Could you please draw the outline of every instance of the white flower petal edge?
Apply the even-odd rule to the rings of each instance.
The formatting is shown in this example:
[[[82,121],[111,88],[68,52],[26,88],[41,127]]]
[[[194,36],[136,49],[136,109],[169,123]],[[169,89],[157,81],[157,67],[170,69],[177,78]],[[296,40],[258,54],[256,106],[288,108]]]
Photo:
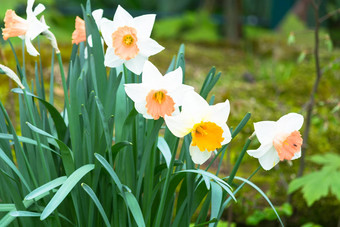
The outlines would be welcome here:
[[[137,55],[136,57],[130,60],[126,61],[125,62],[125,66],[132,72],[137,75],[140,75],[142,72],[144,64],[147,60],[147,58],[141,55]]]
[[[272,169],[280,160],[279,156],[278,156],[277,152],[273,146],[271,149],[258,159],[263,169],[268,170]]]
[[[249,155],[255,158],[259,158],[261,157],[271,150],[274,147],[270,144],[261,144],[261,145],[258,149],[254,150],[247,150],[248,155]]]
[[[144,15],[133,18],[133,22],[135,26],[138,30],[137,31],[140,37],[144,39],[146,39],[150,37],[155,20],[156,14],[147,14],[149,15]]]
[[[183,137],[189,133],[190,133],[195,123],[196,122],[193,122],[190,116],[182,115],[184,114],[178,114],[180,115],[170,116],[165,115],[164,119],[168,128],[171,132],[171,133],[177,137]]]
[[[17,83],[20,88],[25,89],[25,88],[21,82],[18,76],[9,68],[1,64],[0,65],[0,69],[9,77],[14,81]]]
[[[189,149],[190,155],[192,159],[195,164],[199,164],[200,165],[207,161],[210,157],[212,153],[213,152],[209,152],[206,150],[202,152],[197,146],[194,146],[190,145]]]
[[[114,68],[119,66],[123,64],[124,60],[120,58],[114,54],[114,49],[112,47],[108,47],[105,55],[104,62],[104,63],[106,66]]]
[[[34,0],[28,0],[27,5],[26,11],[27,15],[27,21],[29,25],[29,28],[26,33],[24,37],[27,50],[27,51],[30,55],[35,56],[39,55],[39,53],[34,47],[31,42],[31,40],[35,39],[39,34],[49,29],[49,26],[45,25],[47,24],[42,22],[38,20],[36,16],[42,12],[45,8],[42,4],[39,4],[34,10],[32,9],[34,2]]]
[[[273,121],[263,121],[255,123],[254,122],[254,127],[256,136],[261,144],[269,143],[273,143],[272,142],[275,136],[277,128],[277,122]]]
[[[131,98],[135,103],[146,102],[146,97],[148,93],[148,91],[147,87],[143,84],[124,84],[125,89],[127,96]]]
[[[283,132],[288,132],[286,133],[292,132],[296,130],[300,130],[303,124],[304,120],[303,116],[299,114],[295,113],[290,113],[281,117],[277,122],[279,130]]]

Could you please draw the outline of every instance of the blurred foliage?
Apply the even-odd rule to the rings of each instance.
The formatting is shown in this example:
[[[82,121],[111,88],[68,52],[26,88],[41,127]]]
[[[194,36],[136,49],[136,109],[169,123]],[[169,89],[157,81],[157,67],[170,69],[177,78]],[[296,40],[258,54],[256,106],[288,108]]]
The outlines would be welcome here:
[[[290,183],[288,193],[292,193],[298,189],[302,189],[303,196],[306,201],[308,206],[310,206],[316,201],[328,195],[330,191],[340,202],[340,155],[332,153],[326,153],[328,154],[310,156],[308,159],[312,162],[323,166],[321,170],[312,172],[294,180]]]
[[[208,12],[202,11],[197,11],[193,12],[187,12],[180,16],[165,18],[159,20],[155,23],[154,34],[155,39],[178,39],[190,42],[216,42],[221,38],[218,33],[217,25],[212,21],[210,16]]]
[[[255,212],[249,216],[247,217],[246,222],[247,225],[258,225],[261,221],[266,220],[271,221],[276,220],[277,217],[276,216],[274,212],[271,208],[266,208],[263,210],[255,210]],[[276,207],[275,208],[277,212],[278,212],[281,218],[285,216],[288,217],[292,215],[293,211],[293,210],[292,206],[288,203],[284,203],[282,206]]]

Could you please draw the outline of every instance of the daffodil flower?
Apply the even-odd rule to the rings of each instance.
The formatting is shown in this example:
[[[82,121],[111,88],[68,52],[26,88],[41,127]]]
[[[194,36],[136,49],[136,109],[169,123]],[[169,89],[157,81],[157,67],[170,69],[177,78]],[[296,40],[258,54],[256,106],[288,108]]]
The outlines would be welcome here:
[[[34,0],[27,0],[27,6],[26,10],[27,18],[26,20],[16,15],[15,11],[11,10],[7,10],[5,16],[4,20],[5,24],[5,28],[2,31],[3,38],[6,40],[11,37],[18,37],[25,40],[25,44],[27,49],[27,51],[30,55],[35,56],[39,55],[38,51],[34,47],[31,42],[35,38],[41,33],[49,28],[48,26],[37,19],[37,15],[41,13],[45,8],[42,4],[38,4],[32,11]]]
[[[151,33],[155,19],[155,14],[151,14],[140,16],[134,18],[119,5],[114,16],[113,21],[104,21],[101,26],[103,38],[108,47],[105,57],[104,65],[113,68],[121,65],[124,63],[129,70],[138,75],[141,73],[144,65],[149,56],[156,54],[165,49],[157,43],[157,42],[150,38]]]
[[[0,64],[0,71],[3,71],[0,73],[4,73],[5,74],[14,81],[15,81],[20,88],[25,89],[24,85],[21,82],[18,76],[9,68],[5,66]]]
[[[209,159],[213,151],[220,148],[231,141],[231,134],[226,122],[228,118],[230,110],[230,105],[228,100],[222,103],[210,106],[200,95],[194,92],[188,92],[183,98],[182,111],[179,115],[173,116],[165,116],[165,122],[170,131],[177,137],[183,137],[191,132],[192,141],[189,148],[191,157],[194,163],[198,164],[202,164]]]
[[[77,46],[80,42],[84,42],[88,39],[86,39],[86,34],[85,21],[79,17],[77,16],[75,20],[75,29],[73,33],[72,34],[72,44],[77,44]],[[100,27],[101,23],[101,21],[103,18],[103,10],[101,9],[99,9],[92,12],[92,15],[94,19],[99,31],[101,31]],[[92,41],[93,40],[89,41],[90,46],[92,46]],[[89,36],[89,39],[91,39],[91,36]]]
[[[303,124],[304,119],[302,115],[294,113],[290,113],[283,116],[277,121],[263,121],[254,123],[255,133],[258,139],[261,144],[259,148],[255,150],[248,150],[247,153],[253,157],[258,158],[261,165],[265,170],[269,170],[275,166],[279,161],[288,160],[293,160],[299,158],[301,155],[301,148],[303,140],[299,131]]]
[[[168,73],[163,76],[158,70],[151,62],[147,61],[144,65],[142,76],[142,83],[135,84],[133,83],[129,84],[125,84],[125,90],[127,94],[135,103],[135,107],[138,112],[142,114],[145,118],[150,119],[154,119],[156,120],[167,115],[172,115],[175,113],[179,113],[179,107],[182,103],[182,98],[186,92],[193,90],[193,87],[186,85],[182,84],[182,70],[180,67],[173,71]]]

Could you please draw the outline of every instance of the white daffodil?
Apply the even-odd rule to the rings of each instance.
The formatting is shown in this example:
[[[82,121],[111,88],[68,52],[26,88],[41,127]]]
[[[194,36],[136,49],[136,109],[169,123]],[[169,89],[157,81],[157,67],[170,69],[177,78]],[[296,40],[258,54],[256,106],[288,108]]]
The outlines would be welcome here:
[[[72,34],[72,44],[77,44],[77,46],[80,42],[84,42],[88,39],[86,39],[86,34],[85,21],[79,17],[77,16],[75,20],[75,29],[73,33]],[[103,18],[103,11],[102,9],[98,9],[94,11],[93,10],[92,14],[99,31],[101,31],[101,22]],[[91,39],[89,42],[90,46],[92,46],[92,41],[91,35],[87,38]]]
[[[10,78],[17,83],[18,86],[23,89],[25,88],[21,82],[18,76],[9,68],[5,66],[0,64],[0,70],[4,71],[2,72],[4,73]]]
[[[156,120],[167,115],[172,115],[175,113],[179,113],[179,107],[182,103],[182,98],[188,91],[192,91],[193,87],[186,85],[182,84],[182,70],[180,67],[173,71],[168,73],[163,76],[154,65],[150,61],[146,61],[144,65],[142,76],[142,83],[134,84],[125,84],[125,90],[127,94],[135,103],[135,107],[138,112],[142,114],[145,118],[150,119],[154,119]]]
[[[298,130],[302,127],[304,119],[302,115],[294,113],[290,113],[283,116],[277,121],[263,121],[254,123],[255,133],[258,139],[261,144],[259,148],[255,150],[248,150],[247,153],[251,156],[259,159],[260,164],[265,170],[269,170],[275,166],[279,161],[288,160],[293,160],[299,158],[301,155],[301,148],[303,140],[302,140],[300,132]]]
[[[41,13],[45,8],[41,3],[37,5],[34,10],[32,10],[34,2],[34,0],[27,0],[27,6],[26,10],[27,18],[26,20],[16,15],[15,11],[11,10],[7,10],[5,16],[4,20],[5,24],[5,28],[2,31],[3,38],[6,40],[11,37],[18,37],[25,40],[27,51],[30,55],[35,56],[39,55],[38,51],[34,47],[31,41],[35,38],[41,33],[49,28],[48,26],[37,19],[37,15]]]
[[[157,42],[150,38],[155,19],[155,14],[142,15],[134,18],[119,5],[114,16],[113,21],[104,21],[101,26],[103,38],[108,47],[105,57],[104,65],[113,68],[121,65],[124,63],[129,70],[138,75],[141,73],[144,65],[149,56],[156,54],[165,49],[157,43]]]
[[[194,163],[198,164],[202,164],[209,159],[213,151],[230,142],[231,138],[231,134],[226,122],[228,118],[230,110],[230,105],[228,100],[222,103],[210,106],[200,95],[194,92],[188,92],[183,98],[182,111],[179,115],[173,116],[165,116],[165,122],[170,131],[177,137],[183,137],[189,133],[191,133],[192,139],[189,149],[191,157]]]
[[[93,46],[92,41],[92,35],[89,35],[87,39],[86,36],[86,30],[85,21],[81,19],[81,18],[77,16],[75,22],[75,29],[73,33],[72,34],[72,44],[77,44],[77,46],[80,42],[84,42],[87,40],[88,43],[91,48]],[[92,15],[93,17],[97,26],[98,29],[100,33],[101,31],[101,25],[102,21],[108,21],[108,19],[104,18],[103,17],[103,11],[102,9],[98,9],[94,11],[93,10]],[[87,59],[88,53],[87,47],[85,47],[84,54],[85,59]],[[102,47],[103,45],[103,40],[101,39]]]

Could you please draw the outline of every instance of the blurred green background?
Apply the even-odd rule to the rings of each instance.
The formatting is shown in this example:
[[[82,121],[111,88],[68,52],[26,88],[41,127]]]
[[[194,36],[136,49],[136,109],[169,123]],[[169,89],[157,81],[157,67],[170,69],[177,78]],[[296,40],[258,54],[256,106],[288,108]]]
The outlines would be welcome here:
[[[227,176],[246,139],[253,131],[252,123],[264,120],[276,120],[283,115],[290,112],[297,112],[305,115],[305,110],[316,75],[313,53],[314,43],[314,14],[309,0],[260,0],[255,3],[251,0],[158,0],[133,0],[123,1],[97,0],[92,2],[93,9],[103,8],[105,17],[112,19],[118,3],[134,16],[150,13],[156,13],[157,17],[152,35],[166,49],[150,59],[164,74],[173,56],[177,51],[180,44],[184,42],[186,49],[186,83],[193,86],[198,91],[211,67],[215,66],[223,74],[213,91],[216,103],[229,99],[231,103],[231,113],[227,124],[234,128],[247,112],[251,112],[252,117],[242,134],[231,143],[220,177]],[[335,15],[322,24],[320,35],[320,47],[321,67],[324,72],[316,98],[316,102],[312,117],[312,123],[305,175],[320,170],[322,162],[315,162],[308,157],[333,153],[340,155],[340,68],[339,64],[340,50],[337,46],[340,41],[340,29],[339,16]],[[253,182],[266,192],[278,209],[287,226],[340,226],[340,191],[329,191],[329,184],[340,185],[340,174],[337,181],[331,181],[327,184],[320,179],[314,183],[315,192],[310,193],[316,201],[308,206],[300,189],[288,196],[288,185],[296,176],[299,166],[299,159],[291,163],[285,162],[281,163],[272,170],[267,172],[263,170],[253,178]],[[80,5],[86,2],[81,0],[42,0],[35,3],[43,3],[46,7],[44,14],[48,25],[57,38],[65,63],[71,55],[71,36],[74,29],[74,20],[77,15],[83,17]],[[238,202],[225,211],[224,219],[235,226],[257,225],[264,226],[278,226],[274,216],[268,205],[256,191],[246,187],[238,197]],[[13,119],[18,121],[16,96],[8,91],[13,85],[6,77],[1,76],[0,98],[7,108]],[[12,9],[25,18],[26,0],[1,0],[0,15],[0,26],[4,27],[3,18],[7,9]],[[9,45],[0,38],[0,63],[15,69],[15,62]],[[56,66],[50,66],[51,58],[51,49],[47,41],[41,38],[42,44],[41,53],[46,76]],[[247,178],[258,166],[257,160],[246,155],[238,175]],[[322,16],[340,7],[340,0],[327,1],[323,0],[319,12]],[[60,108],[62,105],[62,91],[59,71],[55,70],[56,83],[55,92]],[[26,55],[28,75],[33,75],[36,58]],[[21,39],[11,38],[20,59]],[[255,149],[259,146],[259,142],[253,142],[250,148]],[[338,165],[334,171],[340,171]],[[50,82],[47,76],[45,82]]]

